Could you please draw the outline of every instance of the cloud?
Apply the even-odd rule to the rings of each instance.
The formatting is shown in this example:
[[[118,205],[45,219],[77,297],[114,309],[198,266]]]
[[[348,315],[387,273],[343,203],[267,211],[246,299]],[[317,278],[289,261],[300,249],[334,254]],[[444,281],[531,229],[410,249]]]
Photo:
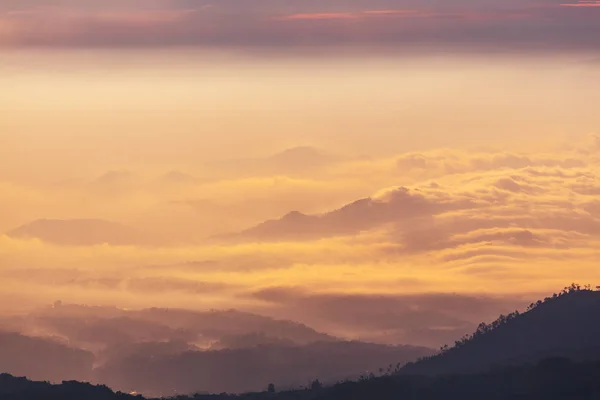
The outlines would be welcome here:
[[[597,24],[599,16],[568,12],[597,6],[595,2],[565,3],[547,1],[540,5],[532,1],[522,2],[508,2],[502,5],[456,0],[443,5],[429,4],[409,0],[340,2],[333,0],[316,3],[307,3],[253,0],[243,6],[238,1],[223,1],[215,3],[170,0],[156,1],[143,5],[127,2],[120,4],[113,2],[94,6],[86,2],[64,2],[58,7],[41,0],[20,3],[12,2],[0,9],[0,43],[13,46],[39,45],[58,46],[158,46],[181,45],[218,46],[259,46],[278,47],[294,45],[385,44],[396,46],[419,43],[426,44],[485,47],[505,47],[523,44],[539,48],[552,47],[591,48],[598,43],[594,37],[598,32]]]
[[[251,294],[262,301],[275,304],[318,327],[365,340],[385,341],[386,337],[396,343],[412,343],[436,347],[445,340],[451,340],[465,333],[480,321],[489,320],[494,315],[509,312],[523,307],[524,300],[512,298],[497,298],[482,296],[469,296],[450,294],[380,295],[356,294],[314,294],[298,288],[270,288]]]
[[[560,4],[561,6],[566,7],[600,7],[600,2],[595,0],[580,0],[579,2],[575,3],[564,3]]]
[[[336,197],[338,204],[313,213],[292,212],[263,226],[262,237],[238,237],[236,241],[157,242],[151,246],[98,244],[94,245],[56,245],[36,239],[0,236],[0,279],[3,298],[20,308],[51,303],[58,299],[72,303],[116,305],[132,308],[159,306],[196,309],[237,308],[262,314],[299,320],[324,331],[349,338],[363,338],[389,343],[412,341],[424,344],[440,344],[470,331],[475,324],[507,311],[538,297],[537,293],[554,291],[573,281],[595,283],[600,241],[600,206],[597,197],[600,186],[600,161],[589,146],[596,141],[593,135],[582,144],[576,143],[565,149],[521,152],[437,150],[362,160],[344,158],[322,167],[311,178],[267,177],[228,179],[165,187],[154,179],[140,180],[122,194],[87,196],[88,184],[67,188],[3,184],[10,189],[2,200],[9,211],[52,210],[48,205],[66,202],[65,211],[78,212],[75,199],[84,198],[87,213],[120,207],[139,227],[147,209],[165,203],[165,218],[177,220],[188,233],[200,228],[192,217],[196,211],[185,202],[209,191],[213,205],[197,204],[197,208],[207,207],[215,218],[241,218],[255,206],[283,210],[291,203],[274,204],[281,199],[305,196],[305,204],[325,203]],[[259,200],[238,208],[247,193]],[[186,208],[191,214],[172,215],[178,207]],[[162,227],[145,222],[159,232]]]
[[[194,294],[203,294],[221,291],[229,287],[227,284],[220,282],[202,282],[193,280],[167,277],[154,277],[150,278],[141,278],[129,280],[127,282],[127,288],[133,292],[153,293],[162,292],[188,292]]]
[[[129,245],[150,243],[149,238],[144,238],[144,235],[132,229],[117,223],[97,219],[75,220],[51,220],[43,219],[31,222],[8,232],[7,235],[16,238],[33,238],[60,245],[83,246],[107,244],[118,245]]]
[[[355,14],[349,13],[315,13],[313,14],[294,14],[278,17],[277,16],[276,20],[283,21],[306,20],[336,20],[355,19],[361,17]]]

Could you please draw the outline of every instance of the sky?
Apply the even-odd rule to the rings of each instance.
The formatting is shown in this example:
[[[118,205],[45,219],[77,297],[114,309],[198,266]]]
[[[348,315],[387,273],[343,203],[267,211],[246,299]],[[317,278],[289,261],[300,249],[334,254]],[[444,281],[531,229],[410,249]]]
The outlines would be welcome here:
[[[598,1],[522,0],[493,1],[489,0],[331,0],[321,1],[273,0],[226,0],[215,2],[208,0],[95,1],[7,0],[0,8],[0,43],[9,46],[138,47],[160,47],[176,45],[229,46],[259,46],[286,48],[290,46],[355,44],[378,45],[386,44],[407,47],[418,45],[486,47],[565,48],[593,48],[598,45]]]
[[[600,2],[561,3],[557,1],[386,0],[368,1],[227,0],[75,1],[11,0],[0,3],[0,282],[3,314],[55,302],[126,307],[235,308],[303,322],[335,335],[393,342],[410,336],[387,338],[386,320],[408,321],[400,329],[434,327],[441,313],[477,323],[575,282],[597,284],[600,234],[600,122],[597,111],[600,100]]]

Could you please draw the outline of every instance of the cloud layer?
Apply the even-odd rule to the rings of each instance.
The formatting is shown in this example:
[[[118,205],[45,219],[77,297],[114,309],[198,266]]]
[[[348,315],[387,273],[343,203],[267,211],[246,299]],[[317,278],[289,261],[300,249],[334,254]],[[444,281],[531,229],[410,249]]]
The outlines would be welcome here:
[[[124,205],[159,203],[169,205],[136,215],[135,208],[127,207],[133,225],[151,227],[160,232],[154,215],[163,213],[185,232],[206,232],[191,238],[161,241],[157,234],[153,243],[111,243],[103,237],[97,243],[52,242],[52,231],[44,231],[44,237],[0,236],[0,275],[4,298],[23,307],[50,303],[58,299],[71,303],[112,304],[127,307],[239,308],[282,318],[297,319],[323,331],[348,338],[361,338],[388,343],[440,344],[471,330],[477,323],[524,306],[538,294],[553,291],[572,281],[596,284],[599,278],[596,265],[600,240],[600,165],[598,136],[592,135],[559,151],[533,152],[434,150],[373,159],[339,158],[297,178],[279,178],[281,186],[264,185],[263,178],[243,179],[222,178],[207,183],[193,179],[175,183],[151,180],[100,179],[104,187],[82,183],[68,188],[28,187],[13,183],[2,184],[12,189],[3,209],[15,209],[15,198],[24,203],[52,199],[92,198],[88,211],[105,209],[103,199],[112,199]],[[330,197],[355,198],[344,206],[291,214],[245,231],[257,218],[248,216],[248,225],[231,228],[243,234],[206,240],[215,231],[189,222],[194,206],[183,202],[204,186],[221,190],[220,202],[241,191],[263,193],[265,212],[275,218],[294,208],[284,202],[283,211],[271,205],[281,196],[289,196],[296,188],[313,199],[304,204],[315,204]],[[251,211],[232,206],[211,208],[214,218],[226,221],[231,209],[245,215]],[[190,208],[190,213],[177,215],[167,210],[173,205]],[[230,185],[243,185],[227,195]],[[56,234],[67,234],[58,223]],[[357,201],[366,190],[373,194]],[[77,229],[89,229],[84,225],[74,224]],[[47,210],[46,202],[37,211]]]
[[[323,2],[256,0],[245,2],[234,0],[214,2],[207,1],[159,0],[148,2],[104,2],[100,5],[88,1],[55,3],[42,0],[4,3],[0,8],[0,44],[11,46],[167,46],[176,45],[209,46],[266,46],[275,48],[293,45],[312,46],[348,44],[401,46],[407,48],[426,45],[486,48],[508,47],[567,49],[579,48],[592,49],[598,45],[600,15],[594,2],[562,3],[554,0],[497,2],[461,0],[420,2],[412,0],[344,1],[330,0]]]

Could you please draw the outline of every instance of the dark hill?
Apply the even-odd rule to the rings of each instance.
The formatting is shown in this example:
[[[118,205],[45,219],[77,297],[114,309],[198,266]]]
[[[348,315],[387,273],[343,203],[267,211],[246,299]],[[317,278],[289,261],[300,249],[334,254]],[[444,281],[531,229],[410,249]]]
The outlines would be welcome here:
[[[510,368],[472,375],[451,375],[434,377],[414,376],[389,376],[365,379],[355,382],[347,382],[328,387],[312,384],[310,389],[288,391],[249,393],[238,396],[224,394],[212,395],[176,396],[171,399],[180,400],[375,400],[417,399],[422,400],[479,400],[483,399],[506,400],[598,400],[600,393],[600,362],[574,363],[565,359],[555,358],[544,360],[536,365]],[[8,400],[144,400],[139,396],[135,397],[121,393],[115,393],[104,386],[93,386],[87,383],[65,382],[60,385],[53,385],[43,382],[31,382],[24,378],[15,378],[9,375],[0,375],[0,399]]]
[[[501,317],[489,325],[482,323],[475,333],[458,340],[452,348],[444,347],[440,354],[407,365],[400,373],[417,374],[428,374],[473,373],[485,371],[497,367],[535,363],[544,358],[559,356],[567,357],[577,360],[600,359],[600,291],[594,291],[588,288],[583,289],[576,285],[572,285],[561,292],[529,306],[528,311],[522,314],[517,312]]]
[[[154,355],[146,353],[133,354],[123,358],[114,359],[96,371],[96,381],[104,383],[116,389],[128,392],[135,391],[145,395],[162,396],[178,393],[193,393],[199,391],[219,393],[224,391],[238,393],[263,389],[271,381],[279,387],[300,387],[317,378],[326,383],[334,383],[342,379],[357,378],[368,371],[378,371],[380,367],[405,363],[433,353],[430,349],[407,346],[389,346],[356,342],[321,342],[303,346],[293,346],[278,344],[263,345],[247,348],[227,349],[215,351],[190,351],[175,355]]]
[[[0,374],[0,399],[5,400],[107,400],[133,400],[138,398],[136,397],[120,393],[115,393],[105,386],[94,386],[88,383],[82,383],[74,381],[66,381],[58,385],[53,385],[47,382],[38,382],[30,381],[25,378],[19,378],[6,374]]]
[[[55,382],[67,379],[88,380],[91,376],[94,356],[86,351],[65,346],[47,339],[27,337],[16,333],[6,333],[0,332],[0,373],[9,373],[21,376],[27,376],[32,379],[51,381]]]

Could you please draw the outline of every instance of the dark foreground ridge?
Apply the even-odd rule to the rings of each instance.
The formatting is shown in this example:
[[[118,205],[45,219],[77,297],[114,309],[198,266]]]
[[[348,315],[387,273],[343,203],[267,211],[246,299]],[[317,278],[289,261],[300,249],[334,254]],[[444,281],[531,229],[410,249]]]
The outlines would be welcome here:
[[[25,378],[16,377],[6,374],[0,374],[0,399],[5,400],[108,400],[143,400],[142,396],[134,396],[122,393],[114,392],[105,386],[95,386],[88,383],[83,383],[75,381],[66,381],[61,384],[55,385],[45,382],[37,382],[31,381]]]
[[[527,312],[502,316],[491,324],[481,324],[475,333],[457,341],[452,348],[444,347],[439,354],[395,370],[389,370],[384,376],[376,377],[372,375],[326,387],[315,381],[305,389],[278,392],[276,386],[264,384],[265,392],[236,395],[225,394],[180,396],[173,399],[230,400],[238,399],[257,400],[373,400],[412,399],[417,400],[544,399],[577,400],[600,399],[600,292],[573,284],[561,292],[531,305]],[[74,382],[65,382],[61,385],[53,385],[2,375],[0,382],[0,399],[18,400],[90,399],[94,400],[133,399],[137,397],[111,391],[106,387]]]
[[[534,366],[511,367],[486,373],[469,375],[421,376],[398,375],[364,379],[360,381],[341,383],[328,388],[316,387],[309,389],[276,393],[276,392],[250,393],[237,396],[224,394],[212,395],[178,396],[173,400],[365,400],[396,400],[400,399],[433,400],[529,399],[536,400],[594,400],[600,398],[600,362],[572,363],[569,359],[556,358],[544,360]],[[135,396],[113,392],[104,386],[96,386],[75,382],[66,382],[60,385],[28,381],[24,378],[16,378],[3,374],[0,378],[0,399],[9,400],[143,400],[142,396]]]
[[[426,357],[415,363],[409,363],[399,372],[405,374],[428,375],[463,373],[477,373],[489,371],[490,369],[534,363],[546,358],[559,356],[579,361],[591,361],[600,360],[600,297],[600,291],[592,290],[590,286],[583,287],[573,284],[560,292],[530,305],[525,313],[514,312],[508,315],[502,315],[495,321],[489,324],[482,323],[475,332],[456,341],[453,347],[444,346],[439,354],[430,357]]]
[[[342,383],[329,388],[272,394],[267,393],[243,395],[236,399],[259,400],[275,399],[280,400],[400,400],[404,399],[419,400],[477,400],[486,399],[505,400],[512,399],[577,400],[600,399],[600,362],[588,363],[572,363],[566,359],[557,358],[544,360],[535,366],[514,367],[483,374],[467,375],[451,375],[435,377],[413,376],[390,376],[366,379],[362,381]],[[201,400],[232,400],[237,398],[220,395],[194,397]],[[186,400],[191,398],[182,397],[177,400]]]

